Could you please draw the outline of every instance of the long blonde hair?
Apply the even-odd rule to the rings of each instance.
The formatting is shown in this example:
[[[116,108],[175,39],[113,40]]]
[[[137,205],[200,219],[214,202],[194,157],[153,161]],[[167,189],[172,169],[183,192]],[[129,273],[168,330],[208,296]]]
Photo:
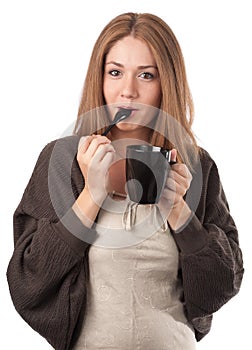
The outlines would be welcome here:
[[[180,158],[190,166],[191,162],[192,153],[198,150],[197,144],[191,128],[193,120],[194,109],[191,95],[187,80],[184,60],[180,46],[174,34],[169,26],[160,18],[152,14],[144,13],[140,14],[136,13],[125,13],[116,17],[107,24],[99,36],[94,46],[86,76],[78,112],[78,117],[74,132],[80,135],[91,132],[95,130],[99,133],[103,132],[105,114],[101,117],[97,117],[95,111],[97,108],[105,105],[105,100],[103,94],[103,86],[104,64],[106,56],[116,42],[126,36],[131,35],[147,43],[155,59],[159,73],[162,93],[160,109],[162,111],[162,115],[167,114],[170,118],[157,118],[152,137],[151,144],[167,148],[176,147],[179,151]],[[77,126],[83,115],[88,112],[93,113],[93,117],[88,119],[88,125],[82,122],[82,127]]]

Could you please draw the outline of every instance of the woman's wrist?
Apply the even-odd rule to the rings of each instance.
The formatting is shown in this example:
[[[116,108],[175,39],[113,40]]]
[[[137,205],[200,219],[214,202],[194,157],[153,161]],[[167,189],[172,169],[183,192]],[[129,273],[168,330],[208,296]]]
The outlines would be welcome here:
[[[75,213],[82,222],[86,227],[91,228],[96,218],[102,204],[105,198],[101,197],[95,199],[86,187],[85,187],[73,205],[72,208]]]
[[[177,204],[170,210],[168,218],[168,222],[170,226],[173,231],[179,231],[179,229],[185,225],[191,216],[192,215],[192,211],[184,200],[180,200],[182,201]]]

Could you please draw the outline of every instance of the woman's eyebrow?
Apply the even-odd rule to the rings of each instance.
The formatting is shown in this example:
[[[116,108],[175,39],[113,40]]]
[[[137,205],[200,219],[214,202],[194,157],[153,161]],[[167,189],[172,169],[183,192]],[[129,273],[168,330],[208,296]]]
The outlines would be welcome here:
[[[124,65],[114,61],[110,61],[105,64],[107,65],[111,64],[115,65],[119,67],[124,67]]]
[[[153,65],[141,65],[136,68],[138,69],[143,69],[152,68],[157,69],[157,66]],[[122,68],[124,67],[124,65],[118,62],[112,61],[110,61],[105,64],[107,65],[112,64]]]
[[[157,69],[157,66],[153,65],[144,65],[136,67],[139,69],[145,69],[152,68]]]

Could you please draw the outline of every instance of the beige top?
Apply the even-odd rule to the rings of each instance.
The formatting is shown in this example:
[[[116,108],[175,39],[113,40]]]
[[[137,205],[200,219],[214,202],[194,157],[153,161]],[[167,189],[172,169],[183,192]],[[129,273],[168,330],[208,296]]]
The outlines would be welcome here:
[[[177,277],[178,267],[178,251],[176,245],[167,225],[163,224],[160,213],[155,205],[136,205],[128,200],[117,202],[109,200],[99,214],[97,230],[101,238],[90,249],[89,255],[90,267],[90,288],[88,294],[88,303],[87,312],[79,339],[74,349],[79,350],[113,350],[195,350],[195,340],[193,331],[188,324],[183,311],[183,305],[180,299],[183,287]],[[111,248],[113,233],[121,235],[114,247]],[[136,235],[138,239],[126,238],[130,235]],[[139,232],[145,227],[146,234]],[[106,241],[107,233],[110,237]],[[128,244],[133,240],[133,245]],[[114,232],[109,235],[110,230]]]

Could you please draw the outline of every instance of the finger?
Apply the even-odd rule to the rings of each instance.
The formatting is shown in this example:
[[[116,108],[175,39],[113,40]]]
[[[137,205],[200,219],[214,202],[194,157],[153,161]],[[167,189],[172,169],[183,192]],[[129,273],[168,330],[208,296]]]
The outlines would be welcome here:
[[[163,192],[162,195],[164,197],[167,199],[169,199],[174,198],[175,194],[174,191],[167,187],[166,187]]]
[[[190,179],[187,177],[175,171],[174,170],[171,177],[176,184],[178,186],[187,187],[190,182]]]
[[[165,189],[168,189],[174,192],[176,191],[176,183],[173,178],[169,177],[168,177],[166,182]]]
[[[115,159],[115,151],[111,151],[107,152],[104,156],[101,161],[101,166],[103,166],[103,167],[108,169],[111,164],[112,164]]]
[[[96,162],[101,162],[106,155],[107,153],[111,153],[115,154],[115,150],[113,146],[110,144],[100,144],[96,150],[94,155],[93,158],[94,158]]]
[[[86,142],[89,137],[90,136],[82,136],[79,141],[78,146],[78,151],[81,149]]]
[[[176,193],[168,188],[165,188],[163,192],[160,200],[161,202],[165,201],[166,204],[165,207],[172,207],[174,205],[176,198]]]
[[[171,151],[171,155],[170,160],[171,164],[175,164],[177,161],[177,150],[176,149],[172,149]]]
[[[111,142],[107,137],[98,135],[95,135],[92,139],[90,143],[88,148],[87,148],[86,152],[87,157],[92,158],[95,154],[100,145],[104,145],[112,143]]]
[[[89,135],[91,136],[82,136],[79,141],[78,147],[78,151],[82,152],[80,153],[85,153],[90,144],[94,137],[94,135]]]
[[[173,175],[168,177],[166,182],[166,186],[165,187],[170,190],[183,197],[187,191],[190,186],[190,180],[185,178],[181,176],[175,172],[173,172]]]
[[[189,181],[193,180],[192,179],[192,176],[188,168],[185,164],[179,163],[172,165],[171,173],[172,171],[174,178],[176,175],[176,174]]]

